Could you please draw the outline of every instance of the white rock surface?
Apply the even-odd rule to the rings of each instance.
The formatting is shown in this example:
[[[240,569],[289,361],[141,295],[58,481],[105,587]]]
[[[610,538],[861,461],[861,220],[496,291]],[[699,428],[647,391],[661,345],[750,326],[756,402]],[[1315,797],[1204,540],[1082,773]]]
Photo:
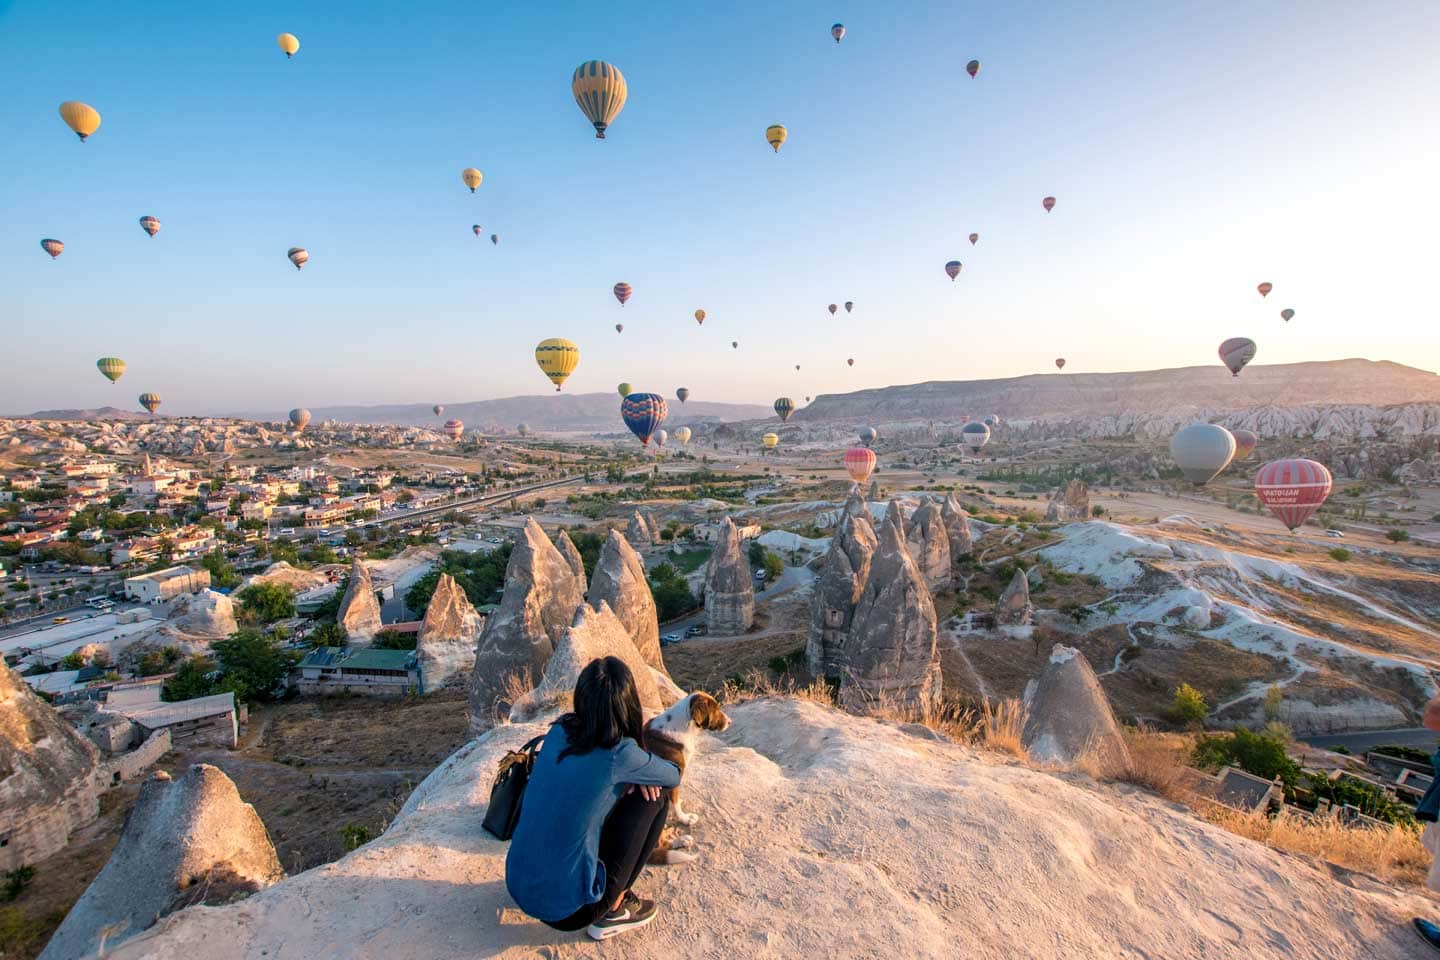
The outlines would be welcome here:
[[[417,640],[417,659],[424,693],[430,693],[440,689],[456,677],[468,678],[474,666],[479,635],[484,620],[469,601],[463,590],[450,574],[442,573],[429,603]]]
[[[358,556],[353,560],[349,582],[335,621],[345,629],[352,645],[367,646],[382,628],[381,612],[369,570],[365,563]]]
[[[528,722],[549,711],[570,709],[574,688],[581,672],[594,660],[610,656],[618,657],[631,669],[644,713],[648,717],[663,711],[662,700],[653,673],[636,648],[625,626],[605,602],[601,601],[597,608],[584,603],[577,609],[573,623],[558,643],[537,686],[513,705],[510,714],[511,722]]]

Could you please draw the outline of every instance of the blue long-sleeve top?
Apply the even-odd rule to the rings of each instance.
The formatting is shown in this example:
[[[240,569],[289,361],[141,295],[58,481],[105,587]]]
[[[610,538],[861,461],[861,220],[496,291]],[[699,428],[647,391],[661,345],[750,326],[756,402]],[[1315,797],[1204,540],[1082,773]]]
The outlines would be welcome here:
[[[1431,758],[1434,779],[1431,785],[1417,805],[1416,814],[1417,819],[1428,822],[1436,822],[1440,814],[1440,749]]]
[[[526,914],[543,921],[558,921],[603,898],[607,879],[604,865],[597,856],[603,823],[628,784],[678,787],[681,774],[675,764],[649,754],[632,739],[622,738],[616,746],[558,758],[569,742],[563,727],[552,725],[534,763],[506,860],[506,885],[513,900]]]

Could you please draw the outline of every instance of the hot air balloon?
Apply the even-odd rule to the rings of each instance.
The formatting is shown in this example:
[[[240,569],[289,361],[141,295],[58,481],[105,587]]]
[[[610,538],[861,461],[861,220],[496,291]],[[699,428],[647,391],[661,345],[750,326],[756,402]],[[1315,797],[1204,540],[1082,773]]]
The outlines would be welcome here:
[[[650,439],[669,414],[665,399],[657,394],[647,393],[633,393],[626,397],[621,403],[621,415],[626,425],[641,442],[643,446],[648,446]]]
[[[63,251],[65,246],[63,242],[55,239],[47,238],[40,241],[41,248],[55,260]]]
[[[616,118],[625,104],[627,96],[627,87],[623,74],[611,64],[598,60],[583,62],[572,75],[572,93],[577,104],[593,125],[598,139],[604,139],[607,128]]]
[[[663,447],[666,443],[668,439],[668,433],[663,429],[661,429],[656,431],[653,438],[655,440],[657,447]]]
[[[962,268],[962,263],[957,260],[951,260],[945,264],[945,272],[953,282],[957,278]]]
[[[978,233],[971,233],[968,238],[970,243],[974,245],[978,243],[979,235]]]
[[[1220,346],[1218,352],[1220,358],[1226,367],[1237,377],[1240,371],[1252,360],[1256,353],[1256,344],[1248,338],[1231,338],[1224,341]]]
[[[683,404],[688,398],[690,391],[687,387],[681,387],[676,390],[676,396]]]
[[[472,225],[472,231],[475,236],[479,239],[483,234],[483,228],[480,224]]]
[[[483,174],[477,169],[472,167],[463,169],[461,174],[462,182],[469,188],[470,192],[474,193],[483,180]]]
[[[675,432],[675,437],[679,442],[683,446],[687,445],[692,436],[692,430],[688,427],[680,427]]]
[[[982,421],[985,425],[993,431],[998,426],[1000,421],[997,415],[992,414],[984,417]]]
[[[498,245],[499,241],[498,234],[491,234],[490,238],[493,245]]]
[[[795,406],[793,400],[787,397],[780,397],[775,400],[773,406],[776,413],[783,421],[787,421],[794,412]]]
[[[147,392],[140,395],[138,399],[139,404],[151,414],[161,405],[162,400],[159,394],[151,392]]]
[[[806,403],[809,403],[811,399],[809,396],[804,397]]]
[[[154,237],[159,231],[161,227],[161,222],[156,218],[152,216],[144,216],[139,219],[139,223],[142,228],[150,237]]]
[[[1257,289],[1262,298],[1267,297],[1269,292],[1273,289],[1273,284],[1269,282],[1263,282],[1257,285]]]
[[[445,409],[443,405],[437,404],[432,407],[432,411],[434,415],[438,416],[442,415]]]
[[[732,349],[738,349],[738,341],[732,341]]]
[[[531,429],[528,423],[522,422],[517,425],[517,433],[522,437],[528,436],[531,431]]]
[[[1253,431],[1242,429],[1230,431],[1236,442],[1236,451],[1234,460],[1239,461],[1247,459],[1257,446],[1259,437]]]
[[[462,437],[464,430],[464,426],[463,421],[456,419],[449,419],[444,424],[442,429],[446,436],[453,441],[457,441]]]
[[[1310,459],[1284,459],[1267,463],[1257,472],[1255,488],[1258,497],[1274,515],[1292,531],[1304,524],[1327,499],[1333,484],[1331,474],[1324,465]]]
[[[830,303],[827,308],[830,315],[835,316],[838,310],[838,304]]]
[[[854,363],[854,358],[848,358],[847,361],[847,365],[853,367]]]
[[[116,357],[103,357],[96,361],[97,369],[108,379],[113,383],[117,381],[124,373],[126,369],[126,364],[124,360]]]
[[[623,382],[617,385],[618,393],[622,399],[629,395],[634,390],[631,384],[627,382]]]
[[[869,478],[875,467],[877,460],[876,453],[864,446],[849,448],[844,455],[843,460],[847,472],[852,480],[857,484],[862,484]]]
[[[801,369],[801,365],[797,364],[796,363],[795,368],[797,372]]]
[[[847,301],[843,304],[847,313],[851,313],[853,311],[854,303],[853,301]]]
[[[1175,432],[1169,445],[1171,455],[1187,480],[1198,486],[1207,483],[1222,471],[1231,461],[1235,455],[1237,444],[1234,436],[1222,426],[1205,423],[1193,423]]]
[[[844,24],[836,23],[831,26],[831,35],[838,45],[846,32]]]
[[[973,79],[977,76],[981,66],[980,61],[973,59],[967,63],[966,70]]]
[[[1047,196],[1042,201],[1042,205],[1047,213],[1051,211],[1055,205],[1055,198],[1052,196]]]
[[[620,282],[615,284],[612,290],[615,297],[623,307],[630,298],[632,294],[632,288],[628,283]]]
[[[622,323],[618,323],[614,325],[617,333],[623,332],[624,327]]]
[[[703,309],[698,309],[694,311],[694,316],[698,324],[702,325],[707,315],[706,311]]]
[[[77,101],[67,101],[60,104],[59,113],[62,119],[77,135],[82,142],[95,132],[101,124],[101,118],[98,112],[85,103]]]
[[[788,133],[785,127],[779,124],[773,124],[767,128],[765,136],[767,141],[772,147],[777,154],[781,146],[786,141]]]
[[[295,429],[297,433],[303,431],[311,420],[311,414],[309,410],[304,408],[295,408],[290,411],[288,415],[289,422]]]
[[[1066,364],[1065,358],[1056,358],[1054,362],[1057,369],[1062,370]]]
[[[861,443],[868,447],[878,439],[878,431],[872,427],[864,427],[859,432],[859,438]]]
[[[277,38],[277,44],[284,53],[290,60],[300,47],[299,41],[293,34],[287,33],[282,33]]]
[[[309,257],[308,251],[304,248],[298,247],[293,247],[288,250],[287,255],[289,259],[299,272],[308,261]]]
[[[972,454],[978,453],[988,442],[990,438],[990,430],[984,423],[973,421],[962,426],[961,437],[963,443],[970,448]]]
[[[540,368],[556,387],[556,392],[560,391],[565,381],[577,367],[579,358],[579,347],[570,340],[562,338],[549,338],[540,342],[535,349],[535,359]]]
[[[1290,308],[1284,308],[1280,314],[1283,320],[1287,322],[1292,319],[1295,314],[1294,310]]]
[[[762,444],[766,450],[772,450],[778,445],[780,437],[776,434],[772,432],[762,435]]]

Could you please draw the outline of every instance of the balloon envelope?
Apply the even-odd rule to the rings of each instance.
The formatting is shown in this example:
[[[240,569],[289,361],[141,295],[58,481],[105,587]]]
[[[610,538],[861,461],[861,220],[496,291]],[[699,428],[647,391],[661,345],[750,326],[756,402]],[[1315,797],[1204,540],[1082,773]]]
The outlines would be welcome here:
[[[623,307],[632,294],[632,287],[627,283],[622,282],[614,284],[613,293],[616,298]]]
[[[296,247],[291,247],[287,253],[287,256],[297,270],[301,270],[308,261],[309,257],[308,251],[304,248]]]
[[[522,422],[518,424],[516,429],[518,434],[522,437],[529,436],[531,429],[528,423]]]
[[[1315,461],[1306,459],[1285,459],[1271,462],[1261,467],[1256,476],[1256,493],[1261,502],[1292,531],[1304,524],[1327,499],[1333,484],[1331,474],[1325,466]]]
[[[1243,429],[1230,431],[1236,442],[1235,460],[1245,460],[1257,448],[1259,436],[1252,431]]]
[[[491,234],[490,238],[493,245],[498,245],[499,239],[498,234]]]
[[[973,59],[967,63],[967,71],[973,79],[977,76],[981,66],[980,61]]]
[[[963,426],[961,432],[962,442],[969,447],[972,453],[978,453],[988,442],[990,438],[990,430],[985,424],[977,421],[972,421]]]
[[[540,342],[535,349],[535,360],[542,371],[556,387],[556,392],[560,391],[565,381],[577,367],[579,358],[579,347],[570,340],[562,338],[549,338]]]
[[[63,251],[65,246],[63,242],[52,238],[47,238],[40,241],[41,248],[55,260]]]
[[[443,405],[437,404],[432,407],[432,412],[437,416],[441,415],[445,409]]]
[[[766,433],[762,438],[762,443],[765,449],[773,449],[779,444],[779,435],[773,433]]]
[[[668,411],[665,399],[658,394],[648,393],[632,393],[623,400],[621,406],[621,415],[627,427],[646,447],[655,432],[667,417]]]
[[[472,231],[477,238],[482,236],[483,232],[483,228],[480,224],[472,225]]]
[[[154,237],[159,231],[161,227],[160,221],[156,218],[152,216],[142,216],[139,221],[142,228],[149,236]]]
[[[788,132],[784,126],[779,124],[773,124],[767,128],[765,136],[767,141],[777,154],[782,144],[787,140]]]
[[[304,408],[295,408],[290,411],[288,415],[289,423],[299,432],[303,431],[311,419],[311,414],[309,410]]]
[[[868,448],[863,446],[851,448],[844,454],[844,465],[852,481],[858,484],[862,484],[869,478],[875,467],[877,459],[876,454]]]
[[[732,341],[732,349],[738,349],[738,341]]]
[[[618,323],[614,325],[617,333],[622,333],[624,328],[623,324]]]
[[[1226,367],[1231,371],[1233,376],[1238,376],[1239,372],[1254,358],[1257,348],[1253,340],[1246,338],[1231,338],[1224,341],[1220,346],[1218,352],[1220,358]]]
[[[1056,201],[1053,196],[1047,196],[1042,201],[1042,205],[1047,213],[1051,211],[1055,205]]]
[[[692,436],[692,430],[688,427],[679,427],[674,434],[675,438],[679,441],[682,446],[687,445]]]
[[[123,359],[116,357],[102,357],[96,361],[97,369],[108,379],[113,383],[117,381],[124,373],[127,365]]]
[[[627,382],[622,382],[617,386],[617,390],[622,399],[630,394],[634,390],[631,384]]]
[[[1054,362],[1057,369],[1063,369],[1066,364],[1066,360],[1063,358],[1056,358]]]
[[[788,397],[780,397],[775,400],[773,406],[776,413],[783,421],[787,421],[794,412],[795,405],[792,399]]]
[[[277,38],[277,44],[281,50],[285,53],[288,59],[293,57],[300,47],[300,42],[293,34],[287,33],[282,33]]]
[[[666,443],[668,439],[668,432],[662,428],[654,432],[653,438],[659,447],[663,447]]]
[[[1268,296],[1268,294],[1273,288],[1273,284],[1269,282],[1263,282],[1257,285],[1257,291],[1261,294],[1262,298]]]
[[[1180,429],[1172,436],[1169,446],[1171,455],[1187,481],[1197,485],[1203,485],[1220,473],[1232,460],[1236,452],[1236,441],[1234,436],[1222,426],[1205,423],[1194,423]]]
[[[872,427],[864,427],[859,432],[859,438],[862,444],[869,446],[878,438],[878,431]]]
[[[849,313],[853,311],[854,303],[853,301],[845,301],[844,305],[846,312]]]
[[[1292,319],[1295,314],[1294,310],[1290,308],[1286,308],[1281,311],[1281,318],[1287,322]]]
[[[687,400],[691,390],[685,387],[681,387],[676,390],[676,397],[683,403]]]
[[[483,174],[477,169],[472,167],[464,169],[461,174],[462,182],[474,193],[483,180]]]
[[[464,426],[463,421],[456,419],[451,419],[446,421],[442,428],[446,436],[452,440],[459,440],[463,434],[464,430]]]
[[[62,119],[79,138],[83,142],[101,126],[101,117],[95,109],[87,104],[77,101],[67,101],[60,104],[59,113]]]
[[[572,94],[578,106],[596,129],[596,139],[605,139],[606,131],[622,110],[628,95],[626,81],[620,70],[611,64],[597,59],[582,63],[572,75]]]
[[[694,311],[694,318],[696,319],[697,323],[702,325],[707,315],[706,311],[703,309],[698,309]]]
[[[837,304],[832,303],[827,306],[828,312],[833,316],[837,314],[838,308]]]
[[[841,41],[846,32],[844,24],[836,23],[831,26],[831,34],[837,44]]]
[[[854,358],[847,358],[847,365],[853,367],[854,363]]]
[[[158,393],[147,392],[140,395],[138,399],[141,406],[149,412],[153,414],[163,401]]]
[[[979,236],[978,233],[971,233],[968,238],[970,243],[974,245],[978,243]]]
[[[945,264],[945,272],[953,282],[962,270],[962,265],[960,261],[956,260],[951,260]]]

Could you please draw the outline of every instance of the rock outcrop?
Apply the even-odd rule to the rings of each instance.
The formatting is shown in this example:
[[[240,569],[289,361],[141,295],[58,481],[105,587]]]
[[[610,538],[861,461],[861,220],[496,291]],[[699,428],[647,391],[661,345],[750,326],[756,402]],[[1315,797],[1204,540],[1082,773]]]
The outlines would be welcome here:
[[[364,562],[357,556],[353,561],[348,585],[337,614],[336,622],[345,629],[352,645],[367,646],[382,628],[381,613],[370,573]]]
[[[995,610],[995,621],[997,626],[1014,628],[1030,626],[1033,616],[1033,608],[1030,601],[1029,580],[1024,570],[1017,569],[1009,584],[998,601]]]
[[[98,749],[34,692],[0,658],[0,836],[8,841],[0,848],[0,873],[50,857],[66,845],[73,831],[98,817],[98,798],[102,788],[97,781]]]
[[[1083,758],[1103,772],[1118,773],[1129,764],[1128,749],[1113,715],[1109,701],[1088,661],[1076,649],[1057,644],[1038,680],[1026,696],[1026,719],[1021,739],[1032,758],[1044,762],[1071,765]]]
[[[1089,519],[1091,509],[1088,488],[1080,479],[1071,479],[1064,487],[1055,491],[1048,502],[1045,517],[1046,521],[1065,523],[1083,521]]]
[[[887,505],[882,523],[896,526],[902,538],[908,534],[908,526],[903,508],[898,500],[892,499]]]
[[[973,554],[973,541],[968,522],[968,514],[961,505],[957,496],[952,492],[946,498],[941,507],[941,515],[948,535],[952,563],[957,563],[964,557]]]
[[[596,563],[586,600],[595,610],[605,603],[625,627],[644,661],[652,667],[664,670],[659,638],[657,609],[646,575],[644,564],[625,538],[612,529]]]
[[[877,501],[881,499],[881,492],[878,481],[873,479],[869,489],[868,500],[873,501]]]
[[[182,597],[173,604],[162,632],[182,644],[204,644],[214,640],[225,639],[238,630],[231,597],[211,590],[204,590],[199,593]]]
[[[196,903],[224,903],[269,886],[285,876],[263,824],[251,805],[242,800],[233,782],[218,767],[196,763],[173,783],[167,773],[157,773],[144,784],[109,860],[62,922],[41,956],[42,960],[64,960],[97,954],[104,930],[108,949],[142,932],[165,915]]]
[[[845,667],[841,682],[840,702],[848,711],[867,712],[892,708],[924,712],[941,694],[941,671],[937,647],[937,621],[930,593],[895,523],[882,521],[868,579],[857,604],[845,648]]]
[[[530,519],[518,537],[507,567],[504,591],[499,607],[486,621],[469,684],[468,711],[471,733],[478,735],[509,715],[511,690],[527,688],[543,674],[555,646],[571,622],[576,609],[583,601],[584,583],[534,519]]]
[[[583,559],[578,549],[565,531],[561,530],[555,540],[555,545],[557,549],[565,559],[576,576],[582,584],[586,581],[586,576]]]
[[[731,636],[745,633],[753,623],[754,609],[753,579],[745,553],[741,548],[737,529],[728,515],[723,521],[706,569],[704,606],[709,636]]]
[[[573,623],[560,639],[538,685],[514,704],[510,712],[511,722],[528,722],[547,712],[570,709],[575,685],[581,672],[593,660],[613,655],[624,661],[633,674],[642,709],[648,718],[664,710],[661,695],[649,665],[642,659],[625,626],[605,602],[601,601],[596,608],[584,603],[576,610]]]
[[[846,665],[845,654],[855,609],[868,581],[873,555],[878,543],[868,512],[862,504],[861,512],[852,512],[848,504],[845,516],[833,537],[812,595],[810,627],[806,647],[807,666],[813,677],[843,677]]]
[[[951,584],[951,558],[948,531],[943,521],[940,508],[932,501],[925,504],[912,516],[907,537],[907,547],[928,587],[933,591],[946,588]]]
[[[653,524],[641,511],[635,510],[627,526],[625,537],[633,547],[639,549],[653,545],[658,539],[658,532],[654,529]]]
[[[853,517],[858,516],[863,516],[869,519],[870,513],[867,501],[856,489],[851,492],[844,503],[843,512]]]
[[[442,573],[429,603],[418,635],[416,649],[422,692],[429,693],[439,689],[458,676],[468,678],[474,667],[479,634],[485,620],[476,611],[463,590],[450,574]]]

